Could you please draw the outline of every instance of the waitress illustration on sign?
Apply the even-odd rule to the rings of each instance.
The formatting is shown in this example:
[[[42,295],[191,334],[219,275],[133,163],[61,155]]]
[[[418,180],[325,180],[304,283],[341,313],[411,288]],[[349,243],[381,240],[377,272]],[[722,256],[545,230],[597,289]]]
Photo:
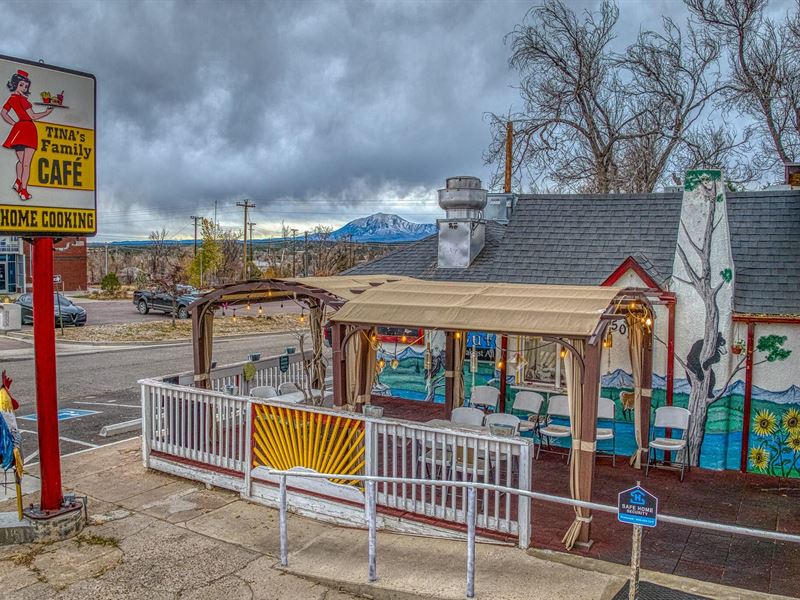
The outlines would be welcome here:
[[[38,133],[33,122],[51,114],[54,108],[50,107],[41,112],[34,112],[31,104],[27,97],[30,93],[30,82],[27,71],[19,70],[11,76],[7,84],[11,94],[0,112],[0,117],[13,127],[3,145],[6,148],[13,149],[17,154],[16,179],[12,187],[18,194],[21,200],[28,200],[32,197],[27,190],[31,164],[33,156],[38,146]],[[16,120],[11,116],[10,111],[15,112]]]

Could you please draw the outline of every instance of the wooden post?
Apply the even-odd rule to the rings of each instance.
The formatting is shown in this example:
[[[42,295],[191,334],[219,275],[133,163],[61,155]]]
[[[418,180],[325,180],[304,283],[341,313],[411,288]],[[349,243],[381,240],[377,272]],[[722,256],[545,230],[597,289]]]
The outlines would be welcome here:
[[[448,331],[445,334],[445,391],[445,418],[450,420],[454,403],[454,383],[455,355],[456,349],[454,332]]]
[[[507,389],[507,385],[506,381],[507,377],[507,354],[508,338],[504,334],[501,338],[500,364],[499,400],[497,412],[501,413],[505,413],[505,405]]]
[[[192,330],[194,373],[194,386],[198,388],[207,389],[211,387],[209,379],[210,377],[210,362],[209,358],[211,355],[209,344],[213,344],[213,307],[208,307],[206,311],[202,311],[198,306],[192,313]],[[210,332],[207,328],[211,328]]]
[[[346,360],[346,354],[343,344],[345,337],[345,325],[338,323],[333,323],[331,332],[333,389],[335,406],[343,406],[346,402],[347,379]]]
[[[653,336],[652,329],[649,331],[645,330],[643,341],[643,350],[644,354],[641,375],[642,396],[640,422],[640,437],[645,461],[649,446],[650,424],[652,397],[653,346]]]
[[[584,372],[581,423],[581,436],[584,442],[591,444],[596,441],[597,415],[599,392],[601,352],[601,342],[602,336],[597,336],[597,340],[593,345],[587,342],[584,359]],[[581,453],[580,469],[578,475],[580,483],[581,500],[591,501],[594,469],[595,465],[595,450],[573,449],[573,453]],[[576,544],[585,548],[591,547],[591,522],[582,523],[581,528]]]

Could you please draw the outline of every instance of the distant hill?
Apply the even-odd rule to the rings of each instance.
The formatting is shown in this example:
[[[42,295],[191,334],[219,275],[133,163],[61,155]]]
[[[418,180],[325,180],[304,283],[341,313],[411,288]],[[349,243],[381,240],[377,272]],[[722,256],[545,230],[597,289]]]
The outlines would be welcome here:
[[[413,223],[395,214],[377,213],[366,217],[356,219],[336,230],[330,236],[330,240],[349,240],[351,235],[354,242],[371,243],[398,243],[415,241],[429,236],[437,232],[437,224],[425,224]],[[151,240],[111,241],[111,246],[140,247],[146,247],[152,244]],[[285,238],[272,238],[268,239],[255,237],[254,243],[283,242]],[[194,244],[193,238],[182,240],[169,240],[168,243],[185,246]],[[104,242],[95,242],[89,241],[89,245],[95,247],[103,246]],[[316,236],[310,235],[309,240],[317,239]],[[304,236],[297,236],[297,240],[302,240]]]
[[[337,240],[348,239],[351,235],[354,242],[375,242],[386,243],[415,241],[429,236],[437,232],[437,226],[433,224],[420,224],[411,222],[397,215],[382,213],[377,213],[369,216],[353,220],[331,234],[331,239]]]

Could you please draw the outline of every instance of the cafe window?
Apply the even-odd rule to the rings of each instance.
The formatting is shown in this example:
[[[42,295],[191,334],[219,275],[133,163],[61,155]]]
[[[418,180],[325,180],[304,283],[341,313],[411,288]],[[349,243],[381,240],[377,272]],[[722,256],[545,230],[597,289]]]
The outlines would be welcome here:
[[[558,388],[564,388],[566,384],[563,362],[560,357],[561,345],[551,340],[547,340],[534,336],[526,336],[516,338],[515,365],[516,369],[515,378],[517,384],[523,385],[527,384]]]

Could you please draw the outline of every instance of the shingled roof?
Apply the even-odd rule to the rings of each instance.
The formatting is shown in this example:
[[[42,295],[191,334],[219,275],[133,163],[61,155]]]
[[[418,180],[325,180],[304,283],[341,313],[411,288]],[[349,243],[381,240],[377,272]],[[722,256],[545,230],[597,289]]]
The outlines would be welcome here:
[[[569,195],[521,195],[507,226],[488,222],[486,247],[467,269],[437,269],[438,236],[431,236],[369,263],[352,268],[347,274],[396,274],[426,279],[543,284],[599,285],[631,255],[658,284],[665,285],[671,276],[679,227],[682,193]],[[735,273],[734,310],[741,313],[800,314],[800,192],[789,190],[727,193]]]
[[[769,190],[762,192],[749,192],[731,193],[727,195],[730,231],[735,271],[734,294],[734,311],[741,313],[780,314],[800,314],[800,192],[789,190]]]

